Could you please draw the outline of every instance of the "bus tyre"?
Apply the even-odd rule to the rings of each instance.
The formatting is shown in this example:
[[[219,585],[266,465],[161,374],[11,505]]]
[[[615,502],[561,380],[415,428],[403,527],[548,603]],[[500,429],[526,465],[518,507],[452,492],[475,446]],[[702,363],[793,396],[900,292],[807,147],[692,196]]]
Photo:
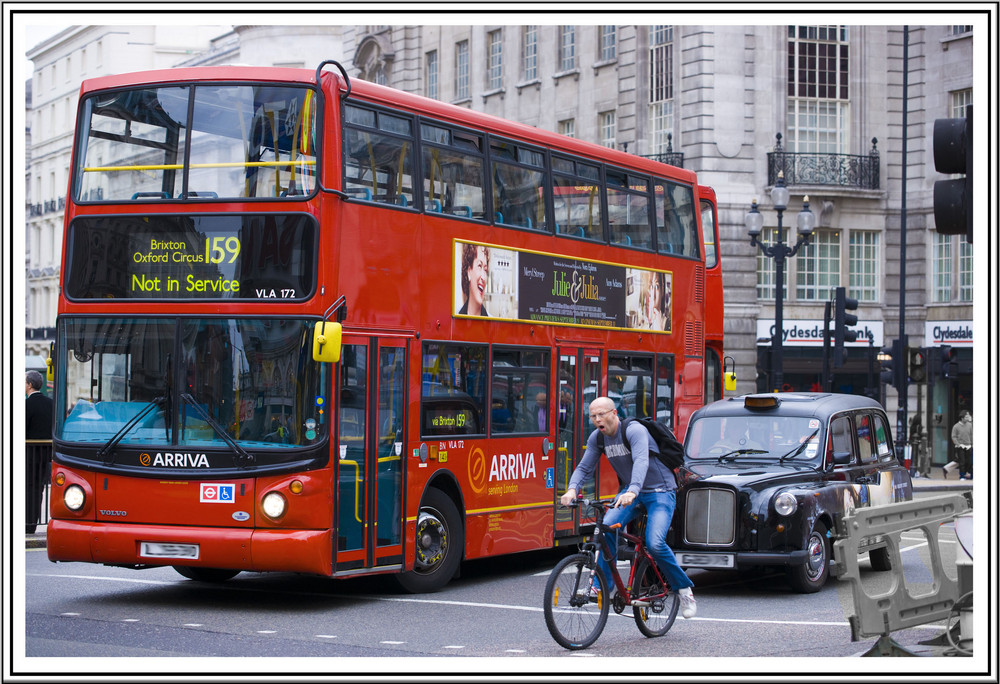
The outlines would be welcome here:
[[[807,558],[804,564],[790,568],[788,572],[789,581],[793,589],[801,593],[814,593],[819,591],[825,584],[829,576],[830,546],[826,528],[821,522],[817,522],[806,541]]]
[[[189,579],[202,582],[215,583],[223,582],[239,574],[240,570],[223,569],[188,566],[179,566],[172,566],[181,575]]]
[[[453,578],[458,568],[464,547],[464,534],[458,509],[450,498],[438,489],[431,488],[427,491],[419,512],[416,529],[415,558],[414,570],[397,575],[397,581],[404,590],[413,593],[426,593],[439,591]]]

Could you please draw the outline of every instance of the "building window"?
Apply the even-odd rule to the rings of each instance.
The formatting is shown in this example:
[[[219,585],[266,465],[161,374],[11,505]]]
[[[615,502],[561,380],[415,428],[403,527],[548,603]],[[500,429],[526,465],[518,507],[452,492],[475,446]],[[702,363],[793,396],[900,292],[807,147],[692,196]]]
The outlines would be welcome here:
[[[790,152],[843,154],[847,152],[850,115],[849,84],[849,51],[847,26],[789,26],[787,49],[787,134],[786,149]]]
[[[456,43],[455,76],[455,95],[457,100],[469,99],[470,95],[469,49],[469,42],[467,40]]]
[[[952,302],[969,303],[973,302],[972,257],[972,246],[961,236],[945,235],[934,233],[931,280],[932,288],[932,302],[937,303],[948,303]],[[954,246],[957,239],[958,249]]]
[[[430,98],[437,99],[439,95],[438,85],[439,83],[439,75],[438,54],[436,50],[426,53],[425,58],[425,73],[426,95]]]
[[[950,118],[966,118],[966,105],[972,105],[972,89],[967,89],[963,90],[950,92]]]
[[[598,57],[600,62],[608,62],[616,59],[616,26],[598,26],[599,38],[599,53]]]
[[[499,90],[502,86],[503,66],[502,43],[502,30],[495,30],[488,33],[488,48],[489,52],[488,59],[487,90]]]
[[[868,231],[852,230],[850,234],[849,263],[848,268],[849,274],[848,291],[851,296],[862,302],[877,302],[879,298],[880,233],[875,231]]]
[[[559,59],[560,71],[564,72],[572,70],[576,68],[575,40],[575,26],[560,26]]]
[[[673,26],[653,26],[650,31],[650,125],[653,155],[667,153],[670,143],[667,136],[673,132],[674,122]]]
[[[954,36],[963,35],[967,33],[972,33],[973,28],[971,25],[965,26],[955,25],[951,27],[951,34]]]
[[[538,26],[524,26],[522,29],[522,54],[521,58],[522,64],[522,81],[527,82],[538,79]]]
[[[936,303],[944,303],[952,301],[951,281],[952,277],[952,249],[953,241],[952,236],[935,233],[934,238],[932,273],[932,300]]]
[[[616,148],[616,111],[612,111],[604,112],[599,115],[600,144],[606,147],[612,148]]]
[[[566,119],[558,122],[558,133],[566,136],[576,138],[575,125],[575,119]]]
[[[840,231],[817,229],[808,245],[802,248],[795,260],[796,282],[796,299],[802,301],[826,301],[830,297],[832,289],[840,286],[840,276],[841,248]]]
[[[958,284],[959,292],[959,301],[969,303],[973,301],[972,260],[972,245],[967,242],[964,238],[960,238],[959,249],[959,280]]]

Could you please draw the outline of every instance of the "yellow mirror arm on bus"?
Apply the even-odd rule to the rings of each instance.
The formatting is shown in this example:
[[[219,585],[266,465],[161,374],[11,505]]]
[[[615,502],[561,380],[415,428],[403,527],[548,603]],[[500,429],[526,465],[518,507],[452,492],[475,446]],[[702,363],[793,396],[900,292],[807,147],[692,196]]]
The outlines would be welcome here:
[[[327,320],[335,313],[340,312],[338,317],[341,321],[346,315],[346,296],[342,295],[324,313],[323,319],[315,324],[313,335],[313,359],[318,362],[336,363],[340,361],[342,344],[342,325],[339,321],[333,322]]]
[[[46,378],[47,382],[53,382],[54,380],[54,342],[50,342],[49,355],[45,361],[46,365]]]
[[[726,356],[724,359],[724,375],[723,373],[725,390],[731,392],[736,390],[736,382],[735,361],[732,357]],[[726,370],[726,368],[731,363],[731,370]]]

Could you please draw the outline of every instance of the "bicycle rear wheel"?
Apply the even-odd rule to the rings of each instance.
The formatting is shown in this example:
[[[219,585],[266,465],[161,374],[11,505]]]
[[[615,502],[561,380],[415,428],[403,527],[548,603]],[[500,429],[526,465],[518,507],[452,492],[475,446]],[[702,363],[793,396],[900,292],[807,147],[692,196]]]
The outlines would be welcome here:
[[[650,599],[646,605],[633,605],[633,615],[638,628],[647,637],[661,637],[669,631],[675,621],[679,606],[679,597],[676,592],[669,590],[665,597]],[[641,600],[645,597],[655,597],[663,593],[664,589],[648,558],[641,558],[636,569],[635,582],[632,592],[633,598]]]
[[[564,648],[575,650],[587,648],[595,642],[600,635],[608,618],[610,601],[607,580],[599,568],[595,568],[591,554],[579,553],[562,559],[554,568],[547,581],[544,596],[543,609],[546,625],[553,638]],[[592,597],[590,577],[594,577],[597,588]]]

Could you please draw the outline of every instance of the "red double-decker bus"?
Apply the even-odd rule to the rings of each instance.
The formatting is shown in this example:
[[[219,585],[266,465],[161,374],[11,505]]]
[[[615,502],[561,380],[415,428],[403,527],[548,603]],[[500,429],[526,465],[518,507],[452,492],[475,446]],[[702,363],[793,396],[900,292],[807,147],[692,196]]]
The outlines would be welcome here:
[[[624,416],[653,415],[683,435],[690,413],[721,392],[722,290],[716,253],[714,194],[684,170],[347,77],[324,64],[314,71],[241,67],[191,68],[103,77],[82,84],[67,210],[56,346],[56,403],[48,558],[140,568],[169,565],[188,578],[218,582],[243,571],[290,571],[332,576],[390,573],[409,591],[430,591],[444,586],[464,560],[576,542],[588,523],[556,506],[589,435],[588,404],[597,395],[613,396]],[[618,482],[606,466],[589,485],[592,494],[613,495]]]

